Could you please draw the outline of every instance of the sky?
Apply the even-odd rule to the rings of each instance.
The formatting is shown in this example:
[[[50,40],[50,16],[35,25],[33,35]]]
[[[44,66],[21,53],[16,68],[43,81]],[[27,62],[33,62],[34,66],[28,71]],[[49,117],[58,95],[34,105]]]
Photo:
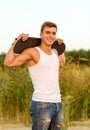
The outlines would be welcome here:
[[[20,33],[24,33],[29,34],[29,36],[35,37],[39,37],[40,31],[41,26],[43,22],[47,21],[51,21],[56,23],[58,27],[57,38],[59,38],[63,39],[65,44],[66,44],[66,50],[77,50],[81,49],[88,50],[90,49],[90,0],[0,0],[0,53],[4,52],[6,53],[9,49],[14,40]]]

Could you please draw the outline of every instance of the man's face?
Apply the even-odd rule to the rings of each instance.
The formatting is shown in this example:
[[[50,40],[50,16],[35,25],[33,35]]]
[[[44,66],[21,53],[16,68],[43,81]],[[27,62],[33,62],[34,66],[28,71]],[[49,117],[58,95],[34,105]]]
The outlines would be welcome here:
[[[43,31],[43,32],[40,33],[40,37],[41,37],[43,43],[47,45],[52,45],[56,38],[56,34],[57,30],[55,27],[48,27],[46,26]]]

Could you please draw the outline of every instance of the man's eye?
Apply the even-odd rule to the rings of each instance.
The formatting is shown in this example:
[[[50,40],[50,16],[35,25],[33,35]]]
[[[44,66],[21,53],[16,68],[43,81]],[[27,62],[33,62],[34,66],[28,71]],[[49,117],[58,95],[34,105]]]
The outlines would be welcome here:
[[[54,35],[56,35],[56,32],[51,33]]]
[[[50,34],[50,32],[48,31],[45,33]]]

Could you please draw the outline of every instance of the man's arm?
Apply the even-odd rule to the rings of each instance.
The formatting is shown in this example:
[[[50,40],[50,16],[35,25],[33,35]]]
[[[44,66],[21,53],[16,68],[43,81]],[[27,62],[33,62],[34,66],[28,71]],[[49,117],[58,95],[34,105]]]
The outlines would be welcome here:
[[[64,67],[66,62],[65,55],[63,52],[60,56],[59,54],[60,63],[60,67]]]
[[[4,63],[4,65],[9,66],[7,67],[19,66],[31,59],[30,54],[29,56],[28,50],[23,51],[22,53],[16,56],[14,55],[13,48],[11,47],[5,58]]]
[[[64,67],[66,62],[65,54],[63,52],[62,54],[58,56],[60,60],[60,67]],[[57,40],[59,45],[63,44],[63,39],[58,38],[55,40]]]
[[[28,36],[27,34],[20,34],[14,41],[11,47],[6,55],[4,62],[4,65],[11,67],[14,66],[19,66],[24,63],[29,59],[30,59],[30,57],[28,53],[29,52],[25,50],[22,54],[15,56],[14,51],[14,47],[18,39],[19,40],[21,37],[23,41],[26,40],[27,40]]]

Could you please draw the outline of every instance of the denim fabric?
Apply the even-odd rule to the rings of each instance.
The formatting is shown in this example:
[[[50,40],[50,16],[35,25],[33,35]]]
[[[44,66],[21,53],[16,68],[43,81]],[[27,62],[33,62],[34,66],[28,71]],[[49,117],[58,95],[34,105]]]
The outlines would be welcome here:
[[[31,101],[30,106],[30,111],[32,118],[32,130],[61,130],[61,128],[59,128],[55,125],[63,124],[64,115],[63,114],[62,104],[60,103],[55,103],[41,102]]]

